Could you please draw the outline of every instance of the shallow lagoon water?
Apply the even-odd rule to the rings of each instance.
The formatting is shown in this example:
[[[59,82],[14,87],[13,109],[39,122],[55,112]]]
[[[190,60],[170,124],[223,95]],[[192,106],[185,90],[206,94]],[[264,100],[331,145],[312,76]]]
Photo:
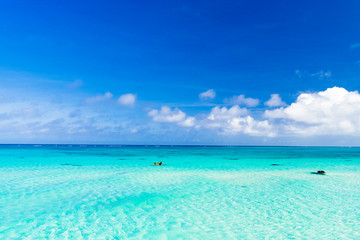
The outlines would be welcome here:
[[[63,146],[1,145],[0,150],[0,239],[220,239],[360,239],[360,148],[286,147],[234,147],[106,146]],[[328,175],[315,175],[310,172],[324,169]],[[153,166],[154,162],[164,162],[165,166]]]

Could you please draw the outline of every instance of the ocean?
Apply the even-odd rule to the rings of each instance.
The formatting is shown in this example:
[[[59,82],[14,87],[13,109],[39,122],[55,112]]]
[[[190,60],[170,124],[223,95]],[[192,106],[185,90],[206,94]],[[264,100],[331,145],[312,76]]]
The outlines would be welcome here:
[[[199,146],[113,146],[67,145],[0,145],[0,239],[222,239],[360,239],[360,148],[326,147],[233,147]],[[327,175],[311,174],[319,170],[325,170]],[[154,162],[163,162],[163,166],[154,166]]]

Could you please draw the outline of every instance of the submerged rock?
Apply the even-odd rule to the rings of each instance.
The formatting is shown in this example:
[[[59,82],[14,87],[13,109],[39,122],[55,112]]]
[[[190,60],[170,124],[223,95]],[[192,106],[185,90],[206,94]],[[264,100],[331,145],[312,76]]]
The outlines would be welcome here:
[[[322,170],[318,170],[317,172],[312,172],[312,174],[325,175],[326,173],[326,172]]]
[[[279,166],[281,164],[271,164],[271,166]]]

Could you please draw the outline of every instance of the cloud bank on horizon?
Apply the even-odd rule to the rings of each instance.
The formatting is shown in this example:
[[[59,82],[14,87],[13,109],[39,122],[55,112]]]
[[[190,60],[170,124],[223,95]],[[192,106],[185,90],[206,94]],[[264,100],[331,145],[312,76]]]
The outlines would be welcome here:
[[[164,104],[159,108],[151,107],[149,103],[137,99],[137,95],[130,93],[122,94],[116,100],[113,93],[107,92],[80,100],[76,107],[73,103],[38,101],[34,104],[29,101],[3,101],[0,105],[0,131],[9,139],[15,136],[26,141],[37,141],[37,135],[45,139],[53,137],[53,142],[61,134],[66,137],[62,141],[70,141],[85,142],[89,140],[86,136],[91,135],[96,143],[97,136],[106,135],[110,137],[119,135],[129,139],[133,138],[134,142],[141,143],[141,136],[147,136],[149,140],[164,135],[168,137],[177,132],[183,132],[188,139],[195,134],[209,134],[213,136],[232,137],[237,136],[244,137],[248,136],[263,139],[275,139],[284,137],[301,138],[320,136],[348,136],[357,137],[360,133],[360,95],[358,91],[349,91],[340,87],[332,87],[323,91],[300,93],[294,102],[286,104],[279,94],[273,93],[262,105],[259,99],[248,97],[242,94],[225,99],[214,107],[207,107],[207,110],[193,110],[189,113],[179,107],[171,107]],[[213,99],[216,91],[212,89],[205,92],[206,99]],[[122,143],[121,138],[117,137],[111,142]],[[169,129],[169,133],[161,132],[165,129]],[[200,101],[205,100],[199,93]],[[199,139],[198,144],[205,140]],[[0,140],[4,142],[4,137]]]
[[[249,108],[241,108],[238,104],[244,104],[249,107],[256,106],[260,103],[250,98],[247,105],[245,96],[240,95],[240,101],[233,101],[232,107],[215,107],[211,109],[210,113],[205,116],[197,117],[193,118],[194,123],[185,127],[193,127],[197,129],[211,129],[215,130],[220,134],[245,134],[249,135],[273,137],[280,136],[292,136],[339,135],[337,136],[350,135],[355,136],[360,134],[360,94],[356,91],[347,91],[346,89],[338,87],[332,87],[324,91],[312,93],[301,93],[297,98],[295,102],[285,107],[286,103],[283,102],[278,94],[272,94],[269,100],[264,103],[269,107],[275,107],[284,106],[279,108],[265,110],[258,119],[254,119]],[[183,120],[187,114],[177,109],[172,112],[170,108],[166,107],[162,107],[160,112],[165,112],[171,116],[182,116],[178,120]],[[157,116],[158,110],[153,110],[149,112],[149,116],[156,116],[152,119],[158,122]],[[179,122],[168,119],[166,122]]]

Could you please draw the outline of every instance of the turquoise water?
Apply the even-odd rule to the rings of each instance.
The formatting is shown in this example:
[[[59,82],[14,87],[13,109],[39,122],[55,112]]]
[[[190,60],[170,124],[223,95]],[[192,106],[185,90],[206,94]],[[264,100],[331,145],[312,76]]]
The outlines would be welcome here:
[[[37,146],[23,145],[19,146],[1,145],[0,150],[0,239],[221,239],[360,239],[360,148],[276,147],[168,147],[72,146]],[[325,169],[328,175],[314,175],[309,172]],[[154,162],[164,162],[165,166],[153,166]]]

